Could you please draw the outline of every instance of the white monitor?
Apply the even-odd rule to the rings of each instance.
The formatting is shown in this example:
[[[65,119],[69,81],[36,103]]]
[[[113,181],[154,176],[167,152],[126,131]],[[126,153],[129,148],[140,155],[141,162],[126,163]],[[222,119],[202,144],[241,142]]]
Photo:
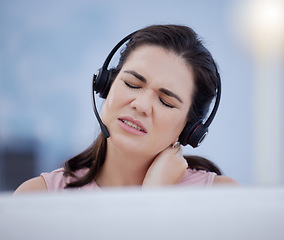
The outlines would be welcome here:
[[[94,239],[103,240],[116,239],[147,240],[209,240],[213,239],[222,240],[262,240],[284,240],[284,188],[256,188],[250,187],[220,188],[207,188],[169,187],[167,188],[155,188],[144,190],[137,188],[111,188],[100,191],[69,191],[58,193],[48,193],[26,194],[12,197],[9,193],[0,195],[0,240],[20,239],[53,240],[57,239],[68,240]]]

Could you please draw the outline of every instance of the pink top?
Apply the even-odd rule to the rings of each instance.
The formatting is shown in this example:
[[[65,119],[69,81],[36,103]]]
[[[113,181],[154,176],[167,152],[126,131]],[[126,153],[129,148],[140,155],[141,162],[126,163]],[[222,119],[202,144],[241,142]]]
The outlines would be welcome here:
[[[184,177],[180,183],[180,185],[184,185],[205,186],[212,186],[216,173],[212,172],[208,172],[201,170],[189,169],[188,168]],[[49,173],[43,173],[40,175],[44,178],[48,191],[58,191],[63,190],[66,184],[71,182],[75,180],[74,178],[69,176],[67,177],[63,176],[64,171],[63,168],[59,168]],[[96,189],[100,190],[101,188],[97,185],[95,181],[92,182],[81,187],[79,188],[82,189]],[[77,171],[76,172],[76,176],[80,177],[84,175],[86,173],[87,169],[81,169]]]

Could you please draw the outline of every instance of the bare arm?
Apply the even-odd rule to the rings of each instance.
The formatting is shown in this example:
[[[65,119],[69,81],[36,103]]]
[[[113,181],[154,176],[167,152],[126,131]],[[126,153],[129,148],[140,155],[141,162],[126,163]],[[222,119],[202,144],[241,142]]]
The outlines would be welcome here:
[[[14,193],[14,195],[23,193],[39,191],[47,191],[46,183],[42,177],[36,177],[26,181],[19,186]]]

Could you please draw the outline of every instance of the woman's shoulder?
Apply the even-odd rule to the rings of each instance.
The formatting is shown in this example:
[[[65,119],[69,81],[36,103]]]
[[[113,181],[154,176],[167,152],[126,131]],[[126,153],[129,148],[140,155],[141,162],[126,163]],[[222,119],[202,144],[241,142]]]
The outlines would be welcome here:
[[[208,186],[225,184],[230,185],[240,185],[237,181],[232,178],[228,177],[229,176],[218,175],[214,172],[211,172],[203,170],[199,170],[188,168],[184,177],[181,182],[182,185],[203,185]]]
[[[63,168],[59,168],[50,172],[44,172],[38,177],[33,178],[26,181],[19,186],[14,193],[15,194],[37,191],[56,191],[64,189],[66,184],[74,180],[74,178],[69,176],[65,176],[64,174],[64,170]],[[75,172],[77,177],[81,177],[87,170],[85,169],[81,169]]]
[[[204,170],[199,170],[188,168],[186,171],[185,175],[182,180],[180,184],[183,185],[212,185],[217,174],[214,172],[208,172]]]
[[[213,183],[215,185],[219,185],[223,184],[230,185],[240,185],[236,180],[230,177],[226,176],[222,176],[216,175],[218,176],[215,176]]]
[[[64,168],[60,168],[50,172],[45,172],[41,174],[41,176],[44,180],[46,184],[48,192],[49,191],[57,191],[65,189],[65,186],[69,183],[74,181],[83,176],[87,173],[88,169],[86,168],[80,169],[73,172],[74,176],[65,175],[65,171]]]
[[[14,195],[23,193],[27,192],[40,191],[47,191],[47,187],[45,182],[43,178],[40,176],[28,180],[23,183],[18,187],[14,193]]]

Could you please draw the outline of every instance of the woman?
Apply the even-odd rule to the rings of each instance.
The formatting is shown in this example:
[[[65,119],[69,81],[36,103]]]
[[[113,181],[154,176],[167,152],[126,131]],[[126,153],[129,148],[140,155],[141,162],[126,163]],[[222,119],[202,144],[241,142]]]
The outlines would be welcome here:
[[[140,30],[133,34],[121,55],[118,66],[111,70],[111,86],[104,103],[101,114],[102,120],[111,135],[106,139],[101,133],[88,149],[66,162],[64,168],[58,169],[50,173],[44,173],[39,177],[26,181],[17,189],[16,193],[35,190],[55,191],[67,188],[78,188],[89,189],[119,186],[140,186],[145,187],[177,184],[190,185],[196,184],[209,186],[217,183],[238,184],[235,180],[225,176],[221,176],[220,170],[210,161],[199,157],[184,157],[178,142],[181,134],[186,124],[192,125],[204,119],[208,112],[210,105],[216,94],[217,85],[220,80],[216,65],[211,55],[198,38],[195,32],[186,26],[170,25],[153,25]]]

